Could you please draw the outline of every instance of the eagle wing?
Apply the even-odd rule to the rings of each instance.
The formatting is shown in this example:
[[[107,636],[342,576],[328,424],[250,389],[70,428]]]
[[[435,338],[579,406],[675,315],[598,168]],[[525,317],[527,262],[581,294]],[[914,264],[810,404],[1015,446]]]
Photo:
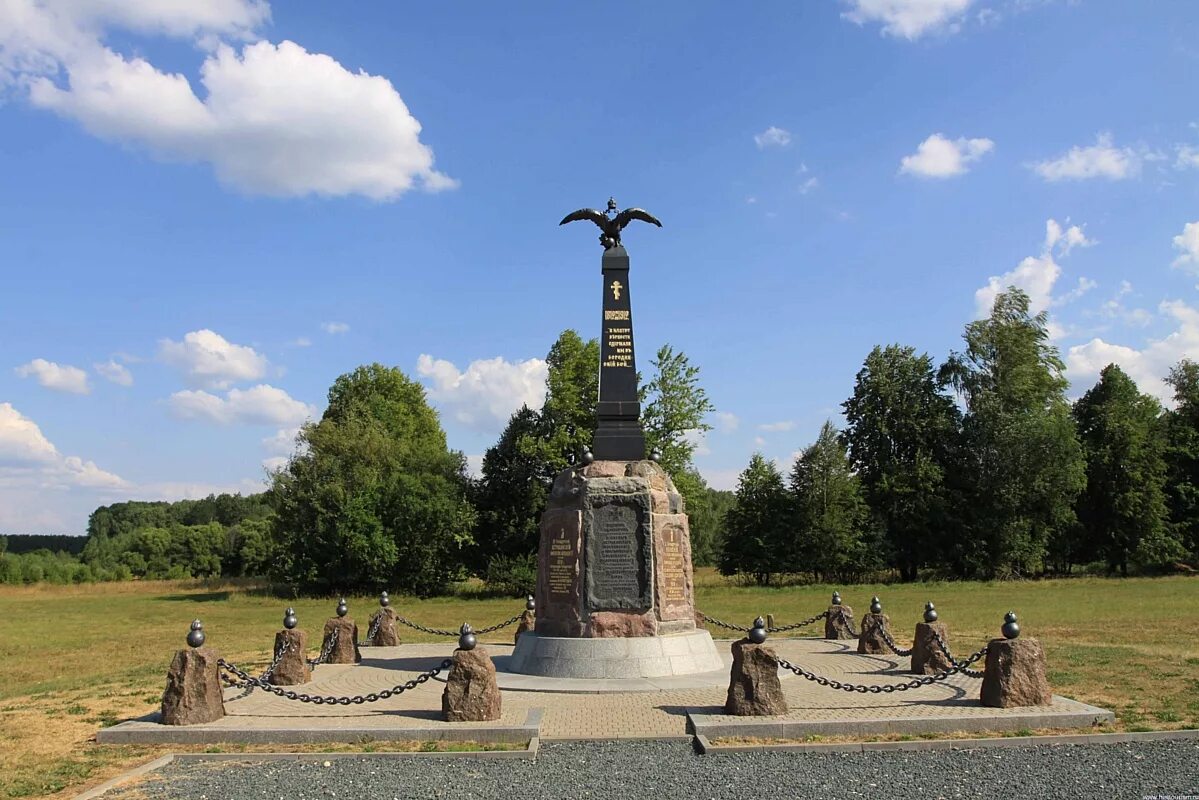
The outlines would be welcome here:
[[[575,221],[592,221],[602,229],[606,231],[608,220],[606,215],[599,211],[594,209],[581,209],[565,216],[559,224],[562,225]]]
[[[661,222],[656,218],[644,210],[639,208],[628,208],[617,215],[614,220],[615,225],[621,230],[633,220],[637,220],[649,223],[662,228]]]

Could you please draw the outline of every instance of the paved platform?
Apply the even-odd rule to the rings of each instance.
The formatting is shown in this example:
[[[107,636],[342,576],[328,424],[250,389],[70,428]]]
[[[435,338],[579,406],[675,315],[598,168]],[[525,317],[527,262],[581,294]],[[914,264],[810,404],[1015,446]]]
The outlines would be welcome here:
[[[701,732],[708,737],[739,736],[794,738],[810,735],[1002,730],[1043,727],[1082,727],[1113,718],[1110,712],[1058,696],[1048,708],[987,709],[978,703],[979,680],[957,675],[942,683],[893,694],[860,694],[831,690],[785,672],[783,686],[791,711],[783,717],[759,718],[726,717],[722,712],[727,684],[727,671],[707,675],[702,686],[698,676],[652,679],[656,685],[632,683],[618,693],[604,679],[535,679],[539,681],[573,681],[555,688],[519,687],[520,677],[502,673],[503,715],[497,723],[447,723],[440,720],[441,684],[433,681],[375,705],[323,706],[296,703],[259,690],[228,690],[225,720],[185,728],[161,725],[148,717],[102,730],[97,737],[101,743],[158,742],[264,742],[438,739],[514,741],[537,734],[543,739],[663,738]],[[301,689],[312,694],[356,695],[395,686],[436,665],[452,652],[452,643],[403,645],[395,648],[364,648],[362,665],[321,665],[314,670],[314,681]],[[818,674],[853,683],[895,683],[911,679],[906,658],[857,655],[854,642],[817,639],[771,639],[779,656]],[[501,667],[511,646],[486,644]],[[716,646],[727,662],[730,640],[721,640]]]

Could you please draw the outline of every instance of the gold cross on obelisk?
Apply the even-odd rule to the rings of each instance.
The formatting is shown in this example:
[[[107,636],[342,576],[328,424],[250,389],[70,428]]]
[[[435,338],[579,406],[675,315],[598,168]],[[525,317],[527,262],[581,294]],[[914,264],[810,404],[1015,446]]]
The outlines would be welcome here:
[[[612,290],[613,294],[615,300],[619,300],[621,295],[622,285],[619,281],[614,281],[611,285]]]

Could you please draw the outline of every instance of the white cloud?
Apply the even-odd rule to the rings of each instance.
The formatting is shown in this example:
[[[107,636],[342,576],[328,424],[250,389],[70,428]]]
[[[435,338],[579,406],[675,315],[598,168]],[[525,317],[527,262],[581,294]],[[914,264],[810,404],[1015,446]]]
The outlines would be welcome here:
[[[466,460],[466,467],[468,475],[473,478],[480,478],[482,475],[482,467],[484,456],[480,454],[474,455],[469,454],[465,456]]]
[[[1052,182],[1064,180],[1082,180],[1096,178],[1119,180],[1135,177],[1140,174],[1141,160],[1137,153],[1130,148],[1115,148],[1110,132],[1097,135],[1096,145],[1084,147],[1075,146],[1058,158],[1032,164],[1034,171],[1045,180]]]
[[[799,185],[799,192],[805,195],[819,186],[819,181],[817,177],[813,176],[808,178]]]
[[[1199,271],[1199,221],[1185,223],[1182,233],[1172,238],[1173,246],[1182,253],[1173,262],[1174,267],[1186,268],[1193,272]]]
[[[288,456],[273,456],[262,459],[262,464],[265,469],[270,472],[274,472],[279,470],[286,466],[289,462]]]
[[[42,386],[51,390],[76,394],[89,394],[91,390],[86,371],[70,365],[62,365],[39,358],[14,369],[18,376],[24,378],[32,376]]]
[[[877,22],[882,24],[882,34],[910,40],[915,40],[928,33],[939,32],[955,32],[960,25],[960,19],[971,4],[973,0],[841,0],[850,7],[841,16],[860,25]]]
[[[766,439],[761,436],[755,436],[753,442],[755,446],[759,448],[764,447],[767,443]]]
[[[1095,243],[1086,237],[1082,227],[1075,225],[1064,228],[1054,218],[1046,221],[1046,234],[1040,255],[1026,257],[1012,270],[1002,275],[990,277],[987,284],[975,292],[976,314],[980,318],[989,315],[996,297],[1010,286],[1017,286],[1029,295],[1031,312],[1035,314],[1052,306],[1062,304],[1078,297],[1096,285],[1092,280],[1081,278],[1073,291],[1056,300],[1052,295],[1062,270],[1055,260],[1055,255],[1064,256],[1073,248],[1090,246]],[[1059,334],[1065,331],[1059,327]]]
[[[261,384],[245,390],[231,389],[224,398],[201,390],[186,390],[172,394],[168,402],[172,413],[180,418],[201,420],[224,424],[253,424],[287,426],[296,426],[315,415],[316,411],[314,407],[292,398],[285,390],[265,384]]]
[[[220,335],[208,329],[186,333],[181,343],[166,339],[159,342],[159,359],[183,371],[189,382],[193,385],[223,390],[236,382],[257,380],[265,375],[269,361],[250,347],[231,343]]]
[[[106,362],[96,363],[93,365],[96,371],[103,377],[113,383],[123,386],[129,386],[133,385],[133,378],[131,373],[128,368],[114,359],[111,359]]]
[[[209,163],[221,182],[247,192],[279,196],[359,194],[387,201],[417,186],[430,191],[452,188],[456,182],[433,168],[433,151],[420,141],[421,126],[387,78],[348,69],[326,54],[310,53],[294,42],[253,41],[236,50],[225,40],[254,40],[254,30],[269,17],[267,3],[236,0],[197,3],[102,0],[8,0],[0,9],[0,84],[23,88],[34,105],[73,120],[98,137],[141,148],[164,160]],[[112,32],[129,30],[148,35],[193,38],[208,50],[199,70],[200,96],[183,74],[163,72],[143,57],[121,55],[104,44]]]
[[[684,440],[694,446],[693,454],[696,456],[706,456],[711,455],[711,450],[707,442],[707,432],[699,429],[689,429],[683,432]]]
[[[950,140],[940,133],[934,133],[921,143],[914,154],[902,158],[899,172],[926,178],[947,178],[963,174],[968,171],[967,165],[978,160],[994,149],[994,142],[987,138],[961,138]]]
[[[792,136],[789,131],[773,126],[769,126],[766,130],[759,134],[755,134],[753,138],[758,149],[765,149],[769,147],[785,147],[790,144],[792,140]]]
[[[700,466],[699,470],[705,481],[712,489],[727,491],[731,491],[737,488],[741,470],[735,469],[723,469],[707,468]]]
[[[734,414],[730,412],[716,412],[713,414],[716,429],[723,433],[730,433],[736,431],[740,424],[740,419]]]
[[[781,432],[793,430],[795,426],[795,422],[790,420],[776,422],[757,425],[759,430],[767,432]]]
[[[1159,311],[1162,316],[1173,320],[1176,329],[1163,339],[1149,340],[1141,349],[1109,342],[1097,337],[1084,344],[1069,348],[1066,358],[1069,376],[1076,385],[1084,385],[1095,380],[1102,369],[1110,363],[1116,363],[1136,381],[1141,391],[1155,396],[1167,403],[1172,399],[1172,389],[1162,381],[1174,364],[1184,357],[1194,358],[1199,351],[1199,311],[1180,301],[1167,301],[1160,304]]]
[[[333,335],[346,334],[350,329],[349,324],[342,322],[325,322],[321,324],[321,329],[327,333]]]
[[[76,456],[64,456],[44,435],[37,424],[23,415],[9,403],[0,403],[0,483],[7,487],[49,488],[82,487],[97,489],[126,489],[130,484],[115,474],[100,469],[95,463]]]
[[[463,372],[451,362],[421,353],[417,363],[417,374],[431,381],[429,396],[453,415],[454,419],[477,430],[490,431],[503,427],[512,413],[524,405],[537,410],[543,403],[548,366],[545,361],[535,358],[511,363],[501,357],[472,361]]]
[[[298,337],[290,343],[296,347],[304,348],[308,347],[312,345],[312,341],[307,337]]]
[[[1175,169],[1199,168],[1199,148],[1188,145],[1180,145],[1176,147],[1176,156]]]

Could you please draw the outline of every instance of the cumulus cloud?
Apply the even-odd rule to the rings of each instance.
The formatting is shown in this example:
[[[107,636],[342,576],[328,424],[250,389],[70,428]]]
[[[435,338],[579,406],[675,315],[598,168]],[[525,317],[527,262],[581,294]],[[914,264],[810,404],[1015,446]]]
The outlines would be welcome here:
[[[123,386],[130,386],[134,383],[132,375],[128,368],[114,359],[110,359],[106,362],[97,363],[93,365],[96,371],[104,378],[113,383]]]
[[[223,397],[200,390],[184,390],[172,394],[168,403],[173,414],[179,418],[199,420],[223,424],[250,424],[288,426],[297,426],[316,414],[316,408],[293,398],[284,390],[267,384],[261,384],[245,390],[232,389]]]
[[[1182,233],[1173,237],[1173,246],[1182,253],[1173,262],[1173,267],[1185,268],[1193,272],[1199,272],[1199,221],[1185,223]]]
[[[346,334],[350,329],[349,324],[342,322],[325,322],[321,324],[321,329],[327,333],[333,335]]]
[[[960,20],[974,0],[841,0],[848,8],[841,16],[860,25],[871,23],[882,23],[882,34],[914,41],[926,34],[938,32],[952,33],[960,27]]]
[[[783,432],[793,430],[796,422],[789,420],[782,421],[757,425],[759,430],[767,432]]]
[[[1082,226],[1074,225],[1065,228],[1053,218],[1046,221],[1046,235],[1039,255],[1026,257],[1015,268],[1004,274],[990,277],[986,285],[975,291],[976,315],[981,318],[989,315],[996,297],[1010,286],[1017,286],[1029,295],[1031,312],[1035,314],[1047,309],[1053,305],[1060,305],[1078,297],[1096,285],[1092,280],[1081,278],[1073,291],[1055,300],[1053,292],[1061,273],[1061,268],[1054,256],[1063,257],[1075,247],[1091,246],[1095,243],[1086,237]]]
[[[1127,147],[1121,148],[1115,147],[1111,133],[1102,133],[1097,136],[1096,144],[1084,147],[1076,146],[1058,158],[1035,163],[1032,167],[1036,173],[1046,181],[1081,180],[1100,178],[1111,180],[1121,180],[1138,176],[1141,168],[1141,159],[1135,151]]]
[[[908,174],[925,178],[947,178],[963,174],[968,171],[968,164],[975,162],[994,149],[994,142],[987,138],[961,138],[950,140],[940,133],[934,133],[921,143],[914,154],[902,158],[899,170],[901,174]]]
[[[1180,169],[1195,168],[1199,168],[1199,148],[1188,145],[1179,145],[1176,149],[1176,155],[1175,168]]]
[[[97,489],[125,489],[131,484],[114,474],[100,469],[95,463],[76,456],[64,456],[45,436],[35,422],[22,414],[10,403],[0,403],[0,482],[9,487],[58,488],[75,486]]]
[[[501,357],[473,361],[462,371],[450,361],[435,358],[427,354],[420,354],[417,364],[417,374],[429,380],[429,396],[460,422],[477,430],[490,431],[502,428],[512,413],[524,405],[537,410],[543,403],[548,366],[545,361],[535,358],[511,363]]]
[[[769,126],[766,130],[759,134],[755,134],[753,138],[758,149],[764,149],[772,147],[784,147],[790,144],[792,140],[792,136],[789,131],[773,126]]]
[[[421,126],[388,79],[347,68],[326,54],[311,53],[295,42],[254,41],[254,30],[269,17],[269,5],[249,0],[219,0],[201,3],[100,0],[10,0],[0,7],[0,86],[19,87],[33,105],[75,121],[95,136],[143,149],[162,160],[209,163],[222,183],[246,192],[279,196],[360,194],[378,200],[390,200],[417,186],[431,192],[454,187],[457,182],[433,168],[433,151],[420,140]],[[188,37],[202,44],[208,51],[199,69],[200,96],[183,74],[164,72],[143,57],[119,53],[104,44],[112,32],[131,31],[148,36]]]
[[[1160,303],[1159,314],[1173,322],[1174,330],[1162,339],[1149,339],[1141,348],[1110,342],[1097,337],[1084,344],[1069,348],[1066,359],[1069,377],[1077,384],[1084,385],[1095,380],[1102,369],[1110,363],[1116,363],[1135,380],[1141,391],[1155,396],[1168,404],[1172,398],[1172,389],[1162,381],[1172,366],[1184,357],[1194,358],[1199,351],[1199,311],[1182,301],[1175,300]]]
[[[236,382],[257,380],[265,375],[269,361],[250,347],[231,343],[222,336],[207,328],[185,334],[182,341],[178,342],[168,339],[161,340],[159,344],[159,359],[181,370],[191,384],[207,388],[224,389]]]
[[[15,373],[22,378],[33,377],[41,386],[56,391],[77,394],[89,394],[91,390],[86,371],[70,365],[61,365],[41,358],[37,358],[26,364],[15,368]]]
[[[714,420],[714,427],[719,431],[723,433],[730,433],[735,431],[739,428],[740,420],[735,413],[727,412],[716,412],[713,414]]]

